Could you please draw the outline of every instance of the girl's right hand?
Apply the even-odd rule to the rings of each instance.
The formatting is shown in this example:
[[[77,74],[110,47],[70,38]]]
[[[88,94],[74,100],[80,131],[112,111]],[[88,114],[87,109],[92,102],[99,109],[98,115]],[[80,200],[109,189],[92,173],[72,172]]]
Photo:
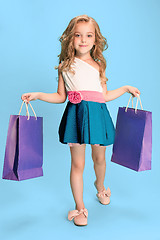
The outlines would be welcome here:
[[[30,93],[24,93],[21,97],[22,100],[24,101],[25,100],[28,104],[29,101],[36,100],[38,97],[38,92],[32,92]]]

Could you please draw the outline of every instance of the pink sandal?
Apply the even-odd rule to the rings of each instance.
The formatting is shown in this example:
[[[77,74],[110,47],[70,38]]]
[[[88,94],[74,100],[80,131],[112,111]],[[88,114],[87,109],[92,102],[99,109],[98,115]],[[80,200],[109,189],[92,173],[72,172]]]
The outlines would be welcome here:
[[[78,226],[83,226],[87,225],[87,222],[88,212],[86,208],[84,208],[80,210],[73,210],[68,212],[68,220],[72,221],[70,220],[74,219],[74,224]]]
[[[111,193],[109,186],[106,191],[105,187],[104,190],[98,191],[98,189],[97,191],[99,192],[95,195],[98,197],[99,202],[105,205],[109,204],[110,203],[110,199]],[[95,180],[94,185],[96,188],[97,189],[97,187],[96,186],[96,182]]]

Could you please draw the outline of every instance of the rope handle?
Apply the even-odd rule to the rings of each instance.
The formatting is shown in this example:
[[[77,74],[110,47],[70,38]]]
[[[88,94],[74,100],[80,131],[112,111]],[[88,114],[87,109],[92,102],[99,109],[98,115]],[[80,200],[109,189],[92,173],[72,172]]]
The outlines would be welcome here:
[[[141,95],[137,94],[137,100],[136,104],[135,113],[137,113],[138,100],[139,100],[141,107],[142,111],[143,109],[141,101],[140,96]],[[132,109],[133,107],[133,95],[131,95],[128,102],[127,106],[125,110],[126,113],[131,99],[132,96]]]
[[[30,117],[28,107],[28,103],[27,105],[26,101],[25,99],[22,103],[20,110],[18,115],[20,115],[24,102],[26,106],[26,115],[28,115],[27,121],[28,120],[29,120]],[[28,102],[33,112],[36,119],[37,121],[37,117],[35,112],[30,102]]]

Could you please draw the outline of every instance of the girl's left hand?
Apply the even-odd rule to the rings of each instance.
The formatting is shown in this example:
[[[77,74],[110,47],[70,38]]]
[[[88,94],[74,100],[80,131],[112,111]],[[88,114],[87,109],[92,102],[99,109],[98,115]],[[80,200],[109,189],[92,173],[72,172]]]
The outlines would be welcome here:
[[[139,94],[141,94],[139,90],[135,87],[130,86],[126,86],[127,88],[127,92],[132,94],[133,97],[137,97],[138,95],[137,94],[141,95]]]

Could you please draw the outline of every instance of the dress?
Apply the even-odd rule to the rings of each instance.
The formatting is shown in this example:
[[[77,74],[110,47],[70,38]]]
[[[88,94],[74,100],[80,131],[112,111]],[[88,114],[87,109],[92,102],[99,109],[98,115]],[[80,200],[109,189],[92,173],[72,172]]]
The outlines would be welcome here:
[[[100,76],[99,71],[92,66],[86,62],[76,57],[75,58],[72,67],[75,71],[75,75],[69,71],[65,72],[62,71],[62,75],[65,83],[65,87],[67,92],[68,97],[68,101],[65,109],[62,116],[59,127],[58,131],[59,137],[59,141],[64,144],[71,146],[82,144],[91,144],[99,146],[106,146],[110,145],[114,143],[115,135],[115,128],[111,117],[109,112],[103,95],[103,90],[100,81]]]

